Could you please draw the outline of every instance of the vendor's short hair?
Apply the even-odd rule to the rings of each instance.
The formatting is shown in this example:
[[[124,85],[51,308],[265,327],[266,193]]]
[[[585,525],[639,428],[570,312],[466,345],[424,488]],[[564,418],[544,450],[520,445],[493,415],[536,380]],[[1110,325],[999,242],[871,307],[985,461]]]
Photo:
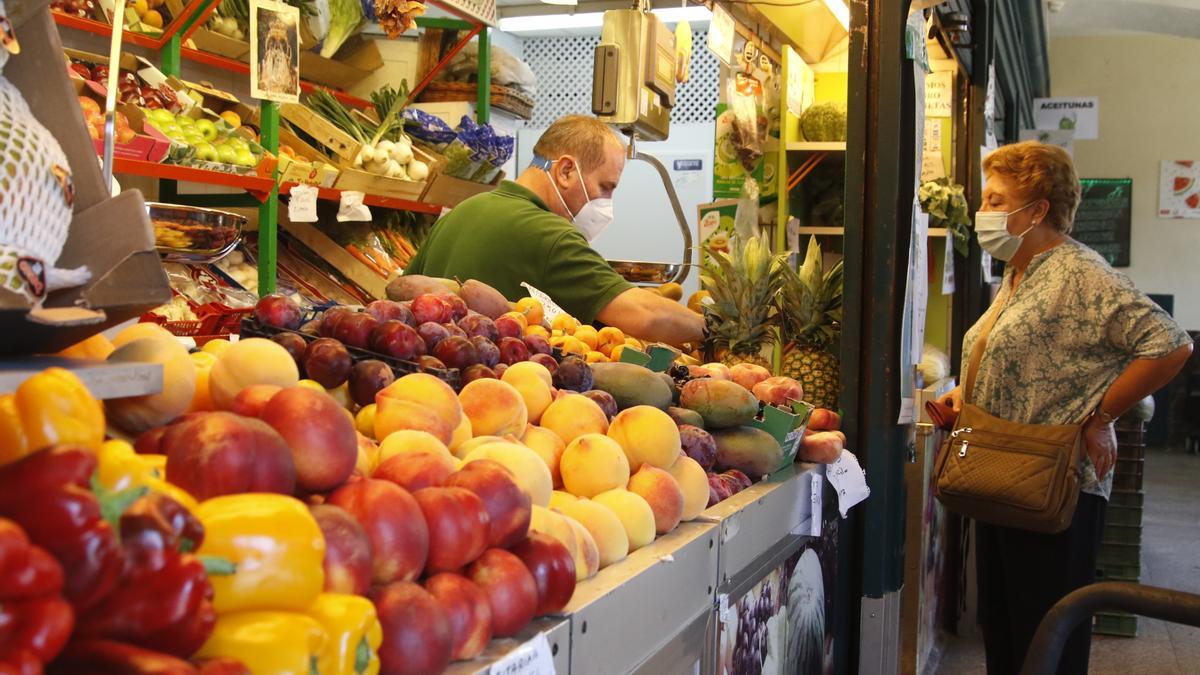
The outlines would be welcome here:
[[[983,168],[986,175],[998,175],[1012,182],[1022,197],[1029,201],[1046,199],[1050,206],[1047,220],[1051,226],[1064,233],[1072,231],[1075,213],[1081,198],[1081,187],[1070,155],[1062,148],[1033,141],[1025,141],[1000,147],[985,158]]]
[[[558,119],[543,133],[535,145],[533,151],[535,155],[551,160],[567,155],[577,158],[585,169],[595,168],[604,162],[606,146],[612,142],[624,147],[623,143],[610,126],[594,117],[583,115],[568,115]]]

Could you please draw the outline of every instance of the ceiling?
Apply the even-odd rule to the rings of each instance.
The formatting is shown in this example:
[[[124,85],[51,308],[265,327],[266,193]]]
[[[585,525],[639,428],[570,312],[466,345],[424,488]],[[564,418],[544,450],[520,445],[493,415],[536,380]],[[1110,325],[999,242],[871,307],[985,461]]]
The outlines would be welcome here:
[[[1107,35],[1125,33],[1153,33],[1200,39],[1200,0],[1047,0],[1050,37],[1070,36]],[[1062,5],[1056,12],[1055,5]]]

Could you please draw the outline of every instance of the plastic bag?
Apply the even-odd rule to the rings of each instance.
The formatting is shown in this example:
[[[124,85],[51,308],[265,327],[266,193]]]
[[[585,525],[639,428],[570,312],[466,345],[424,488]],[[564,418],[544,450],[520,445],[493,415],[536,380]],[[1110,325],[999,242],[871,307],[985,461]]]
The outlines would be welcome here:
[[[760,195],[758,182],[752,176],[748,175],[743,184],[742,190],[739,195],[735,217],[734,232],[741,241],[745,241],[752,237],[758,236],[761,229],[759,225]]]
[[[764,91],[761,82],[752,76],[744,73],[739,73],[728,79],[727,90],[728,105],[734,116],[731,132],[731,139],[738,154],[739,160],[746,172],[751,175],[755,170],[764,153],[763,146],[766,137],[767,123],[766,116],[761,114]]]
[[[403,110],[401,114],[404,124],[405,131],[412,137],[429,144],[439,151],[443,150],[447,145],[454,142],[458,134],[444,121],[439,117],[418,109],[409,107]]]

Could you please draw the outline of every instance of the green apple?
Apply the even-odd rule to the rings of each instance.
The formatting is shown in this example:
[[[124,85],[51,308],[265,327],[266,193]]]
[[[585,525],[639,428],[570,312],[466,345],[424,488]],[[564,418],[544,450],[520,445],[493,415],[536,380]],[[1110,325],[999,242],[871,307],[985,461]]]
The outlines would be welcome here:
[[[206,141],[202,141],[194,144],[197,158],[203,161],[210,162],[218,162],[220,158],[217,149],[210,143]]]
[[[231,135],[228,141],[230,145],[239,150],[249,150],[249,142],[244,138],[237,135]]]
[[[170,124],[178,126],[175,116],[170,110],[159,108],[161,109],[154,109],[149,111],[148,116],[160,125],[165,125]]]
[[[204,137],[199,133],[191,129],[183,129],[182,132],[183,137],[186,143],[193,146],[205,141]]]
[[[253,154],[247,149],[245,150],[237,150],[236,154],[235,163],[240,166],[247,167],[252,167],[257,164],[257,160]]]
[[[197,121],[192,118],[182,114],[176,117],[176,123],[182,128],[189,128],[194,126]]]
[[[206,141],[213,142],[218,136],[218,132],[216,126],[213,121],[203,118],[195,121],[195,129],[202,134]]]
[[[216,148],[220,162],[228,164],[236,164],[238,154],[236,149],[227,143],[221,143],[216,146]]]

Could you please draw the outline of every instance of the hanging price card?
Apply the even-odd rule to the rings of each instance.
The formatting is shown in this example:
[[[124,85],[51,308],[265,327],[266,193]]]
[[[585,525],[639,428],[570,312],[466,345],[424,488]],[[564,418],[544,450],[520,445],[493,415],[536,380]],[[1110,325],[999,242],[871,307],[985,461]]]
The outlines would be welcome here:
[[[555,675],[555,668],[548,640],[544,633],[539,632],[535,637],[515,648],[491,666],[489,670],[489,675]]]

